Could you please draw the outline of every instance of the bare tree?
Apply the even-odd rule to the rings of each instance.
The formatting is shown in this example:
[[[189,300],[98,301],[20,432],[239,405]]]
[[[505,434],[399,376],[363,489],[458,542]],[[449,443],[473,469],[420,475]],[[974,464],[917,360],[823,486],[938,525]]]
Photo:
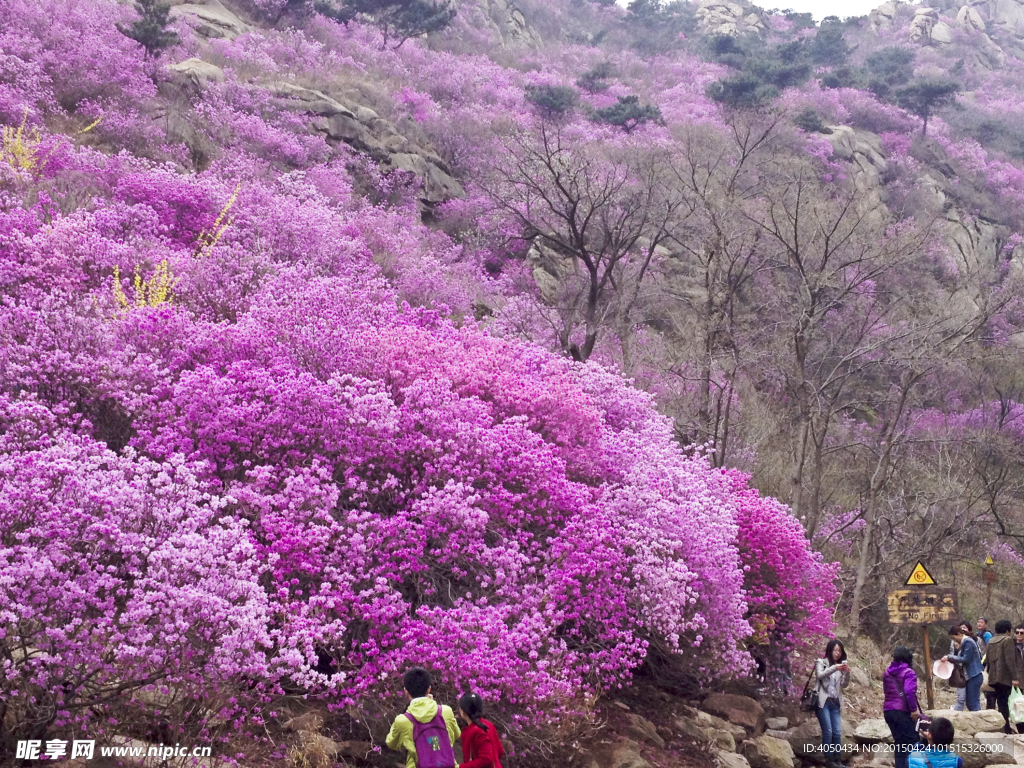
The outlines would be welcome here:
[[[601,334],[611,329],[620,335],[625,366],[629,370],[629,343],[642,287],[675,219],[684,211],[680,194],[669,183],[663,148],[646,146],[641,138],[618,136],[602,139],[569,133],[560,122],[539,121],[534,125],[514,132],[504,139],[504,152],[492,164],[483,185],[497,206],[520,225],[521,237],[565,265],[559,270],[560,290],[547,298],[555,304],[560,323],[557,334],[561,348],[579,362],[588,360]],[[573,340],[578,330],[582,330],[582,344]]]

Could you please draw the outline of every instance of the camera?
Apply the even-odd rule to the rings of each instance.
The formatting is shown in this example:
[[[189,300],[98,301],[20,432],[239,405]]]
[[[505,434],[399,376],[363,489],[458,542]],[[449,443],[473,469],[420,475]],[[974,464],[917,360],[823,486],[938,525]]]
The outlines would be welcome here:
[[[917,722],[917,731],[922,735],[930,731],[930,720],[922,718],[919,718]]]

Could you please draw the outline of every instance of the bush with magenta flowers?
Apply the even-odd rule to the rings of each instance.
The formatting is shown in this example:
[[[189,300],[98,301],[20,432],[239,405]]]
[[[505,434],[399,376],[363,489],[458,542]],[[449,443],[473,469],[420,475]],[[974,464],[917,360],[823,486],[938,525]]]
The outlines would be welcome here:
[[[440,686],[478,689],[505,723],[523,728],[586,711],[596,697],[628,680],[654,643],[696,679],[747,672],[752,617],[773,614],[780,648],[827,630],[833,570],[814,556],[785,507],[750,490],[745,479],[680,450],[652,398],[597,364],[579,365],[525,342],[503,339],[470,321],[479,300],[504,290],[482,267],[510,257],[500,244],[520,236],[500,217],[474,231],[472,221],[486,210],[480,194],[436,210],[447,231],[426,225],[404,181],[312,129],[313,117],[284,108],[264,85],[296,74],[313,88],[341,70],[382,72],[400,95],[387,118],[418,126],[460,173],[478,167],[495,135],[491,124],[526,109],[523,74],[476,55],[434,51],[412,40],[400,52],[379,50],[375,31],[309,18],[310,32],[269,30],[209,44],[226,74],[180,110],[216,147],[204,172],[80,146],[81,139],[48,132],[104,115],[104,140],[121,150],[160,132],[135,111],[156,96],[161,73],[115,27],[131,14],[115,3],[40,2],[54,23],[24,0],[0,0],[17,21],[0,32],[0,122],[40,127],[38,164],[0,174],[0,712],[0,752],[11,739],[140,732],[156,713],[194,740],[259,735],[279,696],[299,688],[340,708],[388,706],[403,668],[415,662],[435,668]],[[668,123],[718,123],[718,108],[682,87],[660,102]],[[663,86],[689,72],[702,84],[716,69],[687,60],[653,70]],[[163,269],[167,299],[149,307],[135,292]],[[568,53],[565,82],[592,67]],[[375,203],[354,191],[367,184],[380,193]],[[258,1],[268,15],[285,7],[279,0]],[[332,674],[313,670],[327,655]],[[623,53],[622,72],[640,64]],[[606,99],[628,93],[616,82]]]

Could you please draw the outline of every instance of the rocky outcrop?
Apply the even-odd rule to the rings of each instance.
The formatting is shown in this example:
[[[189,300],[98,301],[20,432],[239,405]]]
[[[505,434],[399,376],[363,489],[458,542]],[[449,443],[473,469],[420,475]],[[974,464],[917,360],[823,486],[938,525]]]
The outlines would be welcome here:
[[[529,24],[523,12],[518,8],[513,0],[483,0],[480,4],[486,15],[486,19],[498,37],[505,45],[516,46],[538,47],[541,42],[541,37]]]
[[[869,22],[873,30],[877,32],[892,26],[896,16],[898,7],[901,3],[900,0],[889,0],[873,10],[869,14]]]
[[[253,29],[241,20],[236,14],[229,10],[218,0],[197,0],[193,2],[177,2],[170,0],[172,20],[182,18],[194,28],[197,34],[208,39],[217,38],[232,39]]]
[[[924,45],[947,45],[953,42],[951,26],[940,20],[938,10],[926,7],[917,8],[909,29],[909,41]]]
[[[1011,37],[1024,37],[1024,0],[976,0],[968,4],[985,20],[987,31],[991,33],[997,31]]]
[[[985,22],[978,10],[968,5],[963,5],[959,10],[956,17],[956,23],[958,27],[967,31],[987,32]]]
[[[887,162],[881,148],[881,139],[877,134],[852,128],[848,126],[830,126],[831,132],[829,138],[836,156],[852,164],[854,186],[858,193],[856,201],[857,213],[869,220],[875,219],[874,223],[881,223],[886,217],[886,194],[881,175],[886,169]]]
[[[980,44],[971,46],[970,53],[976,62],[982,66],[989,69],[1001,68],[1004,64],[1006,56],[1002,48],[992,40],[988,33],[988,27],[983,17],[975,7],[964,5],[957,11],[956,22],[957,28],[975,35]]]
[[[422,180],[421,201],[431,204],[466,195],[464,189],[437,154],[410,141],[400,134],[390,122],[382,118],[373,110],[361,105],[341,101],[320,91],[305,88],[286,82],[270,82],[265,87],[273,94],[275,105],[293,112],[312,115],[314,128],[322,132],[330,141],[343,142],[373,157],[384,169],[406,171],[414,174]]]
[[[211,82],[222,83],[225,79],[225,74],[221,68],[201,59],[193,57],[177,64],[169,65],[166,69],[173,82],[196,94]]]
[[[707,34],[736,36],[749,33],[762,33],[765,29],[765,25],[759,10],[751,7],[745,7],[737,3],[726,0],[701,0],[696,16],[700,25],[701,31]]]

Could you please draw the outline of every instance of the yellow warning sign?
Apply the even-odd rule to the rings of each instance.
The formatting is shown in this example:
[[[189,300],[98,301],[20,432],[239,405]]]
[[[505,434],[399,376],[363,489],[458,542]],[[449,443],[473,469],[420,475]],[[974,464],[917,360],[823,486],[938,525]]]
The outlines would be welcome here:
[[[918,561],[910,575],[905,583],[912,586],[916,586],[935,585],[936,583],[921,561]]]

